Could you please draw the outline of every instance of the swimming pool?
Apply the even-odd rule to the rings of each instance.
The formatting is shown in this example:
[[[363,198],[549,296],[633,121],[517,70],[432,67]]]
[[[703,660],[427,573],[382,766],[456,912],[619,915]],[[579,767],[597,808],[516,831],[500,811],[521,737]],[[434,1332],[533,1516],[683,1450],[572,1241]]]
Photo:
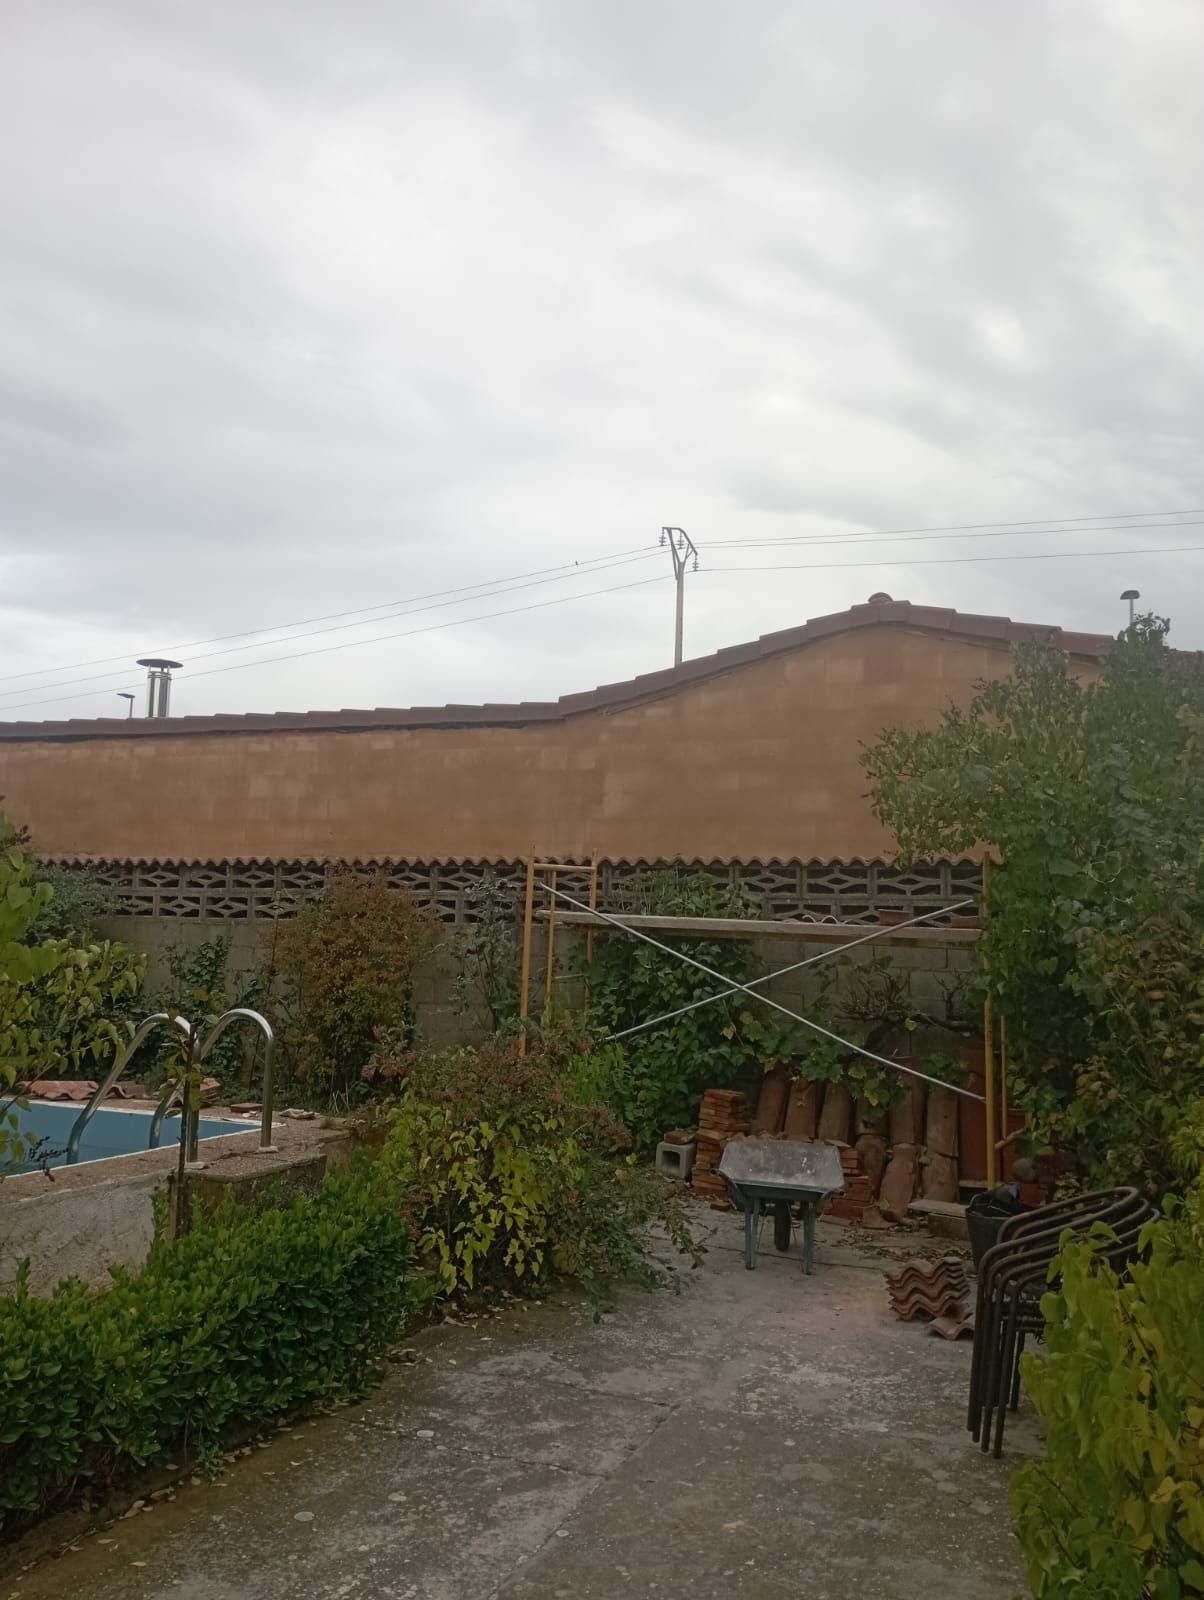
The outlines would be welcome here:
[[[40,1142],[35,1153],[12,1171],[21,1172],[65,1166],[68,1137],[83,1108],[78,1104],[31,1101],[27,1109],[14,1108],[17,1127],[21,1132],[33,1135]],[[152,1116],[151,1111],[104,1107],[95,1112],[84,1130],[78,1161],[84,1163],[147,1150]],[[198,1138],[202,1140],[218,1136],[257,1131],[257,1127],[224,1119],[201,1117],[198,1127]],[[178,1145],[181,1119],[177,1115],[164,1120],[160,1146],[165,1147]]]

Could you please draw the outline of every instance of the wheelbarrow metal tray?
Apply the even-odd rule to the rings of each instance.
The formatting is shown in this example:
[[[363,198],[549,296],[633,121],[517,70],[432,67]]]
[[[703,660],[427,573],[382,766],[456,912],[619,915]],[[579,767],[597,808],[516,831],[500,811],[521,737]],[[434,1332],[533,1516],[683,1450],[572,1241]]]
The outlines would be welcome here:
[[[810,1275],[814,1260],[817,1210],[827,1195],[844,1189],[844,1175],[837,1147],[816,1141],[789,1141],[751,1138],[731,1142],[725,1147],[718,1170],[727,1182],[733,1198],[743,1207],[745,1223],[745,1266],[751,1270],[756,1262],[759,1217],[764,1206],[771,1205],[775,1213],[775,1240],[780,1250],[789,1247],[789,1209],[792,1202],[801,1203],[804,1227],[803,1272]]]
[[[833,1145],[816,1141],[800,1141],[749,1138],[727,1143],[718,1170],[732,1186],[778,1191],[783,1199],[806,1195],[825,1195],[843,1190],[844,1176],[838,1149]]]

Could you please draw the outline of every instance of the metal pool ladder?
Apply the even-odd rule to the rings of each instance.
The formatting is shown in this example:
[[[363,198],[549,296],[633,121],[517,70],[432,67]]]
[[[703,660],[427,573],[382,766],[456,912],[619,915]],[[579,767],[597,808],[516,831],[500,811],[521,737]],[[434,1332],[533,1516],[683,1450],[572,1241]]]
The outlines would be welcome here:
[[[248,1008],[235,1007],[219,1016],[206,1037],[201,1041],[186,1018],[165,1012],[155,1013],[142,1021],[75,1121],[68,1139],[66,1163],[72,1165],[78,1162],[82,1137],[88,1123],[119,1078],[139,1046],[156,1027],[166,1024],[175,1025],[183,1036],[190,1066],[204,1060],[220,1035],[235,1021],[248,1019],[263,1031],[266,1044],[263,1071],[263,1089],[259,1149],[268,1154],[277,1149],[272,1143],[274,1036],[271,1026],[261,1014]],[[164,1118],[179,1086],[174,1084],[161,1099],[152,1118],[147,1149],[159,1147]],[[195,1118],[188,1132],[187,1160],[196,1160],[197,1132]]]

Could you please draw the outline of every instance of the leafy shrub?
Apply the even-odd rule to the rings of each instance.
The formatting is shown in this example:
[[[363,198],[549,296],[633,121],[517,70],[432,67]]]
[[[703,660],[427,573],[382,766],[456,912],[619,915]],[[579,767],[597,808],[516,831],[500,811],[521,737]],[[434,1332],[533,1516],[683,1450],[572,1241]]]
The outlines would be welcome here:
[[[391,1058],[392,1076],[402,1092],[391,1117],[382,1164],[406,1193],[420,1252],[441,1294],[535,1287],[557,1273],[580,1280],[596,1305],[607,1304],[613,1284],[629,1278],[652,1284],[662,1276],[648,1255],[647,1225],[658,1221],[677,1250],[695,1252],[680,1202],[666,1183],[621,1155],[628,1136],[602,1105],[581,1103],[582,1055],[570,1033],[558,1031],[532,1042],[525,1056],[519,1054],[517,1038],[495,1038],[479,1046]]]
[[[104,920],[116,914],[119,901],[114,886],[97,870],[85,865],[68,867],[54,862],[37,862],[36,879],[51,889],[50,897],[34,923],[32,933],[36,940],[68,938],[89,941]]]
[[[1045,644],[1020,648],[1012,677],[985,684],[968,709],[948,711],[934,731],[892,731],[863,758],[874,784],[874,809],[894,830],[904,854],[958,854],[986,841],[1004,862],[991,876],[988,917],[979,949],[985,974],[1007,1024],[1010,1093],[1029,1115],[1037,1136],[1065,1151],[1088,1184],[1139,1181],[1152,1193],[1174,1188],[1184,1175],[1176,1157],[1176,1128],[1200,1098],[1199,1067],[1204,1047],[1204,860],[1204,657],[1168,650],[1165,623],[1147,617],[1120,637],[1097,684],[1081,686],[1064,654]]]
[[[321,1102],[346,1101],[361,1084],[361,1071],[371,1058],[377,1030],[407,1042],[413,1031],[412,983],[415,970],[437,945],[443,930],[433,914],[418,907],[404,891],[389,889],[382,878],[364,880],[345,872],[333,878],[322,899],[279,927],[269,979],[279,980],[286,1021],[282,1033],[283,1064],[294,1085]]]
[[[458,966],[455,988],[458,1010],[470,1014],[480,1005],[485,1008],[493,1032],[516,1023],[520,1007],[520,962],[516,928],[518,905],[515,889],[488,876],[466,895],[474,918],[455,933],[455,950]]]
[[[129,1036],[122,1013],[141,983],[145,963],[121,944],[110,941],[73,942],[70,938],[39,938],[37,928],[52,901],[53,887],[38,877],[38,870],[17,832],[0,813],[0,1167],[22,1159],[31,1143],[17,1132],[12,1108],[21,1102],[21,1084],[36,1077],[66,1075],[111,1055]]]
[[[601,1089],[640,1150],[648,1149],[669,1127],[693,1124],[702,1092],[711,1087],[742,1087],[753,1084],[767,1062],[768,1028],[748,1011],[746,996],[736,993],[622,1041],[621,1053],[611,1056]],[[722,985],[696,969],[644,943],[618,935],[598,935],[593,958],[587,965],[590,1027],[598,1035],[617,1033],[715,994]],[[632,883],[624,910],[644,914],[723,917],[749,915],[749,908],[737,892],[723,887],[707,876],[670,870],[646,875]],[[755,973],[751,948],[745,941],[685,938],[664,941],[705,965],[746,984]]]
[[[154,1000],[148,1001],[147,1010],[179,1011],[191,1019],[217,1016],[234,1007],[261,1008],[266,987],[262,973],[231,970],[232,939],[227,934],[192,945],[176,945],[168,954],[169,981]],[[205,1070],[217,1078],[225,1095],[251,1088],[247,1071],[249,1042],[258,1050],[262,1038],[257,1030],[249,1041],[247,1031],[232,1028],[220,1036],[211,1053],[205,1057]],[[174,1057],[175,1043],[163,1034],[153,1035],[147,1047],[153,1061],[162,1067]]]
[[[1174,1600],[1204,1593],[1204,1189],[1197,1187],[1185,1208],[1176,1208],[1148,1228],[1148,1255],[1123,1282],[1096,1255],[1096,1244],[1080,1241],[1064,1244],[1058,1264],[1061,1285],[1044,1299],[1047,1353],[1023,1358],[1024,1380],[1047,1426],[1046,1457],[1021,1467],[1013,1482],[1013,1506],[1036,1600]]]
[[[33,1298],[23,1286],[0,1303],[0,1533],[10,1533],[35,1513],[46,1514],[82,1488],[103,1489],[125,1474],[188,1448],[212,1456],[232,1425],[267,1420],[308,1402],[361,1391],[370,1379],[375,1359],[394,1336],[411,1294],[407,1273],[411,1244],[395,1195],[365,1168],[328,1180],[316,1198],[297,1197],[286,1209],[241,1210],[232,1203],[197,1221],[186,1237],[157,1244],[140,1272],[116,1271],[114,1285],[97,1293],[69,1279],[48,1299]]]

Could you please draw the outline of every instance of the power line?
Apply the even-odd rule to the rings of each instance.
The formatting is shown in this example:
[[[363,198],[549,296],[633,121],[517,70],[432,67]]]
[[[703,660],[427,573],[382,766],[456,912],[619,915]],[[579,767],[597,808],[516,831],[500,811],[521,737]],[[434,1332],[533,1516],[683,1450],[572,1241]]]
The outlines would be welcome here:
[[[1204,507],[1165,511],[1157,510],[1101,514],[1064,518],[1046,517],[1021,521],[1000,521],[945,525],[931,525],[883,530],[855,530],[839,537],[850,539],[861,537],[898,537],[942,533],[970,532],[979,530],[1023,528],[1041,529],[1045,525],[1050,532],[1060,525],[1071,523],[1131,523],[1136,518],[1196,517],[1204,515]],[[805,542],[824,535],[783,535],[779,539],[760,541],[729,540],[722,543],[750,545],[760,542],[769,543]],[[711,547],[717,542],[709,541]]]
[[[657,553],[655,547],[649,547],[636,554],[628,554],[620,559],[605,561],[597,557],[593,566],[573,567],[557,576],[530,579],[524,582],[494,581],[495,586],[486,592],[463,596],[457,600],[438,601],[425,605],[412,604],[399,611],[387,611],[382,615],[354,622],[338,623],[276,639],[257,639],[248,644],[230,646],[186,659],[182,663],[186,668],[194,662],[249,650],[254,650],[357,627],[362,627],[451,605],[462,605],[477,600],[565,581],[580,575],[590,575],[649,559]],[[78,678],[30,686],[36,692],[48,687],[56,689],[97,682],[103,679],[124,679],[127,672],[126,671],[88,674]],[[0,689],[0,699],[12,698],[29,689]]]
[[[1156,555],[1204,551],[1204,545],[1168,547],[1143,547],[1121,550],[1069,551],[953,557],[883,558],[859,562],[823,562],[771,565],[710,567],[702,569],[710,574],[752,573],[809,570],[842,570],[860,567],[886,568],[933,564],[940,565],[992,562],[1014,562]]]
[[[551,599],[466,618],[455,618],[417,628],[374,637],[370,639],[349,640],[341,643],[250,662],[233,663],[189,675],[188,681],[215,674],[283,663],[346,649],[404,638],[564,604],[584,599],[632,589],[663,581],[663,575],[652,577]],[[110,687],[74,695],[27,703],[5,709],[11,711],[34,709],[41,706],[114,692]]]
[[[901,533],[856,533],[840,536],[821,535],[758,539],[709,541],[708,549],[749,549],[800,546],[813,547],[826,545],[857,546],[882,542],[920,542],[985,539],[1011,537],[1035,537],[1045,534],[1061,537],[1072,534],[1093,534],[1104,532],[1164,531],[1178,528],[1204,525],[1204,517],[1177,521],[1097,525],[1077,527],[1058,527],[1054,525],[1005,527],[983,531],[950,532],[938,531],[923,534]]]
[[[380,603],[370,606],[345,610],[184,643],[164,646],[151,652],[160,655],[171,655],[204,645],[297,627],[412,604],[465,594],[472,590],[488,589],[526,579],[537,579],[549,574],[570,573],[576,568],[587,569],[601,563],[640,552],[654,554],[653,547],[641,546],[568,563],[453,588]],[[15,681],[26,678],[127,660],[126,655],[99,658],[6,675],[3,681]],[[287,642],[282,640],[263,640],[265,644]],[[38,687],[58,687],[64,685],[46,684]],[[485,597],[468,595],[470,599]],[[107,677],[119,674],[102,674]]]
[[[539,586],[539,581],[563,581],[554,575],[572,576],[578,571],[603,571],[627,557],[642,559],[655,553],[649,546],[640,546],[574,562],[405,598],[162,647],[156,654],[176,654],[208,644],[223,644],[230,639],[250,639],[254,642],[192,658],[199,661],[238,650],[266,647],[289,642],[288,638],[266,639],[257,636],[352,617],[362,618],[358,622],[340,623],[340,627],[359,627],[438,606],[423,606],[422,602],[466,603],[526,586]],[[1003,536],[1010,532],[1041,532],[1122,531],[1102,524],[1126,522],[1133,529],[1198,525],[1190,522],[1134,524],[1133,518],[1204,517],[1204,508],[1186,508],[1179,511],[1143,511],[1032,519],[1025,521],[923,526],[890,530],[861,530],[838,535],[800,535],[766,539],[712,541],[710,549],[755,549],[794,545],[858,544],[906,538]],[[125,678],[125,655],[116,655],[6,675],[1,681],[16,683],[35,677],[49,679],[53,674],[116,662],[123,663],[120,670],[28,686],[36,690]],[[0,699],[10,699],[25,689],[0,689]],[[338,628],[292,635],[300,639]],[[1064,525],[1094,523],[1097,527],[1083,528]]]
[[[888,530],[857,530],[840,535],[798,535],[764,539],[711,541],[709,548],[767,548],[777,545],[866,542],[870,540],[994,530],[1061,531],[1061,525],[1073,523],[1121,523],[1137,518],[1193,517],[1204,516],[1204,507],[1179,510],[1121,512],[1066,517],[951,525],[930,525]],[[366,614],[460,595],[483,599],[481,591],[580,568],[598,568],[601,563],[650,550],[646,545],[596,556],[579,563],[568,563],[391,601],[314,616],[157,648],[155,654],[175,654],[202,646],[331,621],[350,616],[363,616],[366,622],[386,618],[370,618]],[[2,681],[11,682],[116,662],[126,663],[124,654],[7,674]],[[71,683],[46,683],[35,687],[68,687]],[[285,640],[261,640],[264,645],[281,643]],[[114,672],[99,676],[114,678],[124,675]],[[1083,531],[1105,531],[1104,526]],[[1151,520],[1147,526],[1158,527]]]

